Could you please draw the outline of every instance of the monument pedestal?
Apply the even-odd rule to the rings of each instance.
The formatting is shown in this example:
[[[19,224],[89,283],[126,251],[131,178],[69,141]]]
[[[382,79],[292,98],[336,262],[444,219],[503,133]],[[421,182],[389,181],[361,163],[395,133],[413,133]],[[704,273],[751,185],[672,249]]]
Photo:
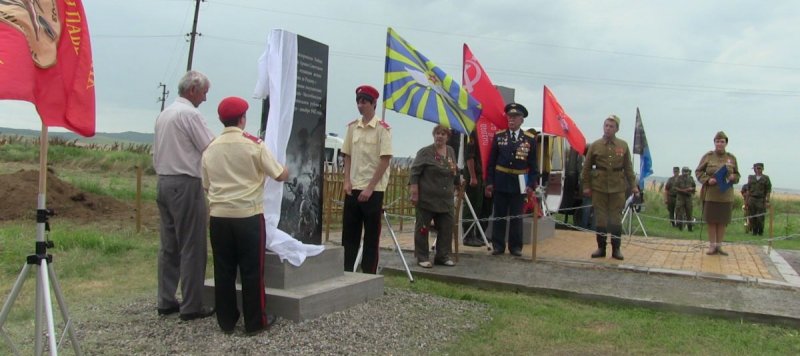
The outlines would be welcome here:
[[[343,272],[343,248],[339,246],[326,246],[324,251],[319,255],[307,258],[301,266],[295,267],[286,262],[281,262],[276,253],[266,252],[264,272],[267,313],[298,322],[345,309],[383,295],[384,282],[382,275]],[[208,301],[214,301],[214,279],[205,280],[204,299]],[[241,285],[237,283],[237,299],[241,307]]]

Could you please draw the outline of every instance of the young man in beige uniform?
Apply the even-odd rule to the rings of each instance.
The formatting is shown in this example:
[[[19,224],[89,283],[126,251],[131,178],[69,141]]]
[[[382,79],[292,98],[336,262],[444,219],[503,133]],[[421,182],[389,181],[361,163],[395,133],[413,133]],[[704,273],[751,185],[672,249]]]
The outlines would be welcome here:
[[[288,170],[275,160],[260,139],[245,132],[247,103],[243,98],[229,97],[222,100],[218,108],[219,117],[225,127],[221,135],[210,144],[202,156],[203,187],[207,190],[210,210],[210,234],[214,263],[215,296],[218,325],[226,333],[232,333],[240,315],[237,305],[235,284],[238,270],[242,286],[242,311],[246,334],[255,334],[269,327],[276,319],[265,314],[265,302],[263,268],[265,253],[265,226],[263,214],[263,192],[267,177],[283,182],[288,176]]]
[[[361,267],[363,273],[376,274],[379,254],[379,242],[384,191],[388,183],[389,175],[388,167],[392,156],[392,139],[389,125],[375,115],[375,111],[379,94],[376,88],[366,85],[356,88],[356,102],[361,117],[348,124],[347,131],[341,151],[344,155],[344,181],[345,199],[343,213],[342,244],[344,248],[344,271],[355,271],[355,263],[361,241],[362,228],[364,233]]]

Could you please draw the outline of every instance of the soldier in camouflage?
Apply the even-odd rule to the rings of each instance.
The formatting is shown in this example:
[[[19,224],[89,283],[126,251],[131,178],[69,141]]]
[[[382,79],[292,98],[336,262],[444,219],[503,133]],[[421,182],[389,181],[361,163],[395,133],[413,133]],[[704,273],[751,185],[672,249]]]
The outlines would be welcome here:
[[[753,167],[755,174],[748,176],[749,199],[748,204],[748,214],[753,217],[750,220],[752,227],[751,228],[753,235],[763,235],[766,209],[769,207],[769,200],[771,193],[771,182],[769,176],[763,174],[764,167],[764,163],[756,163]]]
[[[675,210],[675,218],[677,226],[680,230],[683,230],[683,225],[687,226],[688,231],[692,231],[693,228],[692,223],[693,198],[696,191],[696,186],[695,181],[691,174],[691,170],[687,167],[683,167],[680,175],[675,181],[673,185],[673,189],[676,193]]]
[[[676,226],[675,216],[676,196],[676,192],[673,187],[676,179],[679,177],[680,171],[680,167],[673,167],[673,176],[668,179],[665,185],[664,192],[664,201],[667,206],[669,217],[670,222],[673,227]]]

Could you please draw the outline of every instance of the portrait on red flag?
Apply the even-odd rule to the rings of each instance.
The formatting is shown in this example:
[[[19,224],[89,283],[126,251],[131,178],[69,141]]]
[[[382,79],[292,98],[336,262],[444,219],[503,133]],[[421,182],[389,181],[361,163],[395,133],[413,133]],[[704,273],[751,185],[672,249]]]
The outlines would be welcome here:
[[[95,106],[94,75],[89,30],[81,0],[67,1],[0,1],[0,99],[24,100],[34,104],[44,125],[63,127],[84,136],[93,136],[95,132]]]

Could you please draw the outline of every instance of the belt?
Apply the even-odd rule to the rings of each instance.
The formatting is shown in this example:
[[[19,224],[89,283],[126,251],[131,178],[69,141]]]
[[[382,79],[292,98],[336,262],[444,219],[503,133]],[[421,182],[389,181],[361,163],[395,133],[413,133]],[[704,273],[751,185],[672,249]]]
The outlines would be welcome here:
[[[504,173],[511,174],[524,174],[528,173],[528,169],[514,169],[501,166],[497,165],[499,166],[496,166],[496,170]]]
[[[594,166],[593,169],[599,170],[612,171],[616,172],[621,171],[625,168],[624,167],[610,168],[601,167],[597,166]]]

